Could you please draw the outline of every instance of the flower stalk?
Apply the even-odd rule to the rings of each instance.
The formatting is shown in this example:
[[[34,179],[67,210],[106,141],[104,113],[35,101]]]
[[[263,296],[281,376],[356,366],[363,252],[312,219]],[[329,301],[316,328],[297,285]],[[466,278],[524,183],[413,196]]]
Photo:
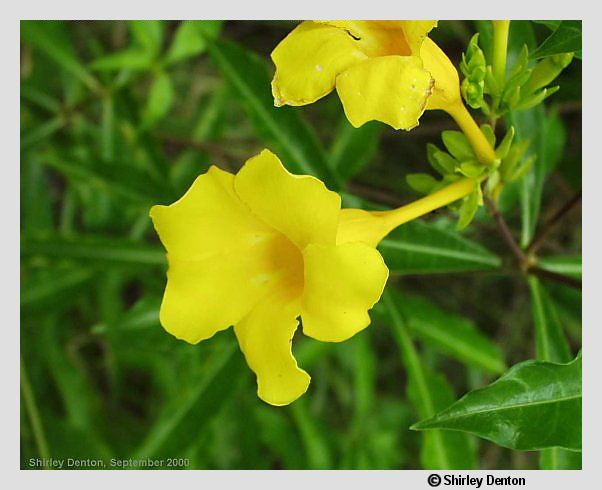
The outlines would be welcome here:
[[[376,217],[382,217],[385,222],[383,225],[383,236],[385,236],[393,230],[403,224],[425,215],[433,211],[448,205],[471,194],[477,185],[477,181],[469,178],[463,178],[435,192],[401,207],[390,211],[376,211],[371,213]]]
[[[464,105],[461,100],[456,103],[445,108],[446,112],[454,119],[469,141],[480,163],[486,165],[494,165],[496,158],[494,150],[473,118]]]
[[[493,74],[500,87],[504,86],[505,80],[507,50],[510,20],[498,20],[492,21],[493,27],[493,53],[492,68]]]

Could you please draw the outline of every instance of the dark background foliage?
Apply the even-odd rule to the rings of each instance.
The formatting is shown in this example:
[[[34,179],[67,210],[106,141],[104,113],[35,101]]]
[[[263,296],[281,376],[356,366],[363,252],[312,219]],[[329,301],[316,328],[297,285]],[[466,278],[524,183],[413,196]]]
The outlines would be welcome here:
[[[288,407],[274,408],[257,399],[255,381],[229,329],[194,347],[165,334],[157,320],[165,280],[165,257],[148,216],[150,205],[174,202],[211,163],[233,172],[265,146],[275,151],[292,172],[316,174],[342,193],[346,205],[398,206],[418,196],[405,183],[405,174],[426,171],[426,143],[441,144],[440,131],[456,128],[442,111],[425,112],[418,128],[405,133],[374,122],[356,130],[349,125],[334,94],[304,108],[272,108],[269,83],[273,70],[268,54],[295,25],[287,21],[29,22],[21,23],[21,349],[22,369],[21,466],[30,469],[30,458],[158,458],[186,458],[190,463],[177,466],[201,469],[413,469],[425,467],[537,468],[537,452],[514,451],[455,432],[419,433],[408,429],[417,420],[433,415],[409,378],[419,370],[427,378],[437,412],[467,391],[488,384],[512,364],[535,357],[534,322],[530,288],[484,208],[462,234],[454,230],[454,215],[445,209],[400,229],[380,247],[393,274],[388,287],[399,318],[393,322],[382,302],[374,309],[372,326],[344,344],[322,344],[299,335],[294,340],[295,356],[313,378],[308,393]],[[557,79],[561,89],[540,108],[516,116],[520,135],[538,142],[539,167],[522,183],[506,188],[499,205],[516,238],[525,245],[581,188],[581,60],[575,60]],[[537,255],[543,268],[580,278],[581,225],[578,205],[546,237]],[[541,281],[550,320],[560,324],[575,355],[581,344],[581,291],[553,281]],[[431,34],[456,63],[476,30],[486,38],[488,22],[446,21]],[[510,61],[525,41],[537,47],[550,33],[544,24],[512,22]]]

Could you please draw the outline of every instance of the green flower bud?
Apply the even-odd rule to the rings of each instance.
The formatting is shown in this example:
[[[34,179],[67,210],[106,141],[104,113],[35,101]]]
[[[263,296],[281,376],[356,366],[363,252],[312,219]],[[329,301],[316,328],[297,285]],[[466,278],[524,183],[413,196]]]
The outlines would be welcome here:
[[[573,58],[574,53],[565,53],[545,58],[536,65],[533,69],[530,77],[523,87],[523,94],[531,94],[538,90],[547,86],[569,65]]]

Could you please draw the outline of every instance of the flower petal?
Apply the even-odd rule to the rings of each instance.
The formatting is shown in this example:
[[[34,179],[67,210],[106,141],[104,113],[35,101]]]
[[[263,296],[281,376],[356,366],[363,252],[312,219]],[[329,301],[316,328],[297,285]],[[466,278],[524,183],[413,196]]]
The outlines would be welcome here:
[[[302,311],[303,331],[307,335],[321,341],[338,342],[346,340],[369,325],[370,319],[368,311],[380,298],[388,277],[388,270],[379,252],[366,244],[354,242],[338,246],[310,245],[303,252],[305,264],[305,286],[302,301]]]
[[[430,75],[422,67],[420,59],[416,57],[386,56],[367,60],[351,67],[337,77],[336,87],[347,117],[353,126],[358,127],[371,120],[377,120],[385,123],[396,129],[410,129],[418,125],[418,120],[424,111],[428,96],[430,95],[433,82]]]
[[[325,21],[316,21],[348,32],[355,40],[356,49],[358,48],[369,57],[374,57],[392,55],[396,55],[407,56],[412,54],[410,47],[405,38],[402,28],[402,21],[381,21],[359,20],[329,20]]]
[[[282,41],[278,45],[271,54],[272,59],[276,67],[276,71],[272,84],[272,91],[276,106],[287,105],[297,106],[311,103],[330,93],[335,85],[335,79],[337,75],[351,65],[367,57],[357,47],[353,38],[344,30],[312,22],[307,20],[298,26]]]
[[[327,20],[325,21],[315,21],[346,30],[355,38],[360,49],[370,57],[393,55],[407,56],[412,55],[419,55],[420,46],[430,31],[437,25],[437,21],[429,20]]]
[[[436,109],[441,109],[445,110],[454,104],[461,103],[460,84],[457,70],[449,58],[439,47],[436,43],[429,38],[422,43],[420,54],[424,67],[431,75],[435,81],[431,97],[428,98],[427,109],[431,110]]]
[[[288,299],[277,292],[258,304],[242,321],[235,325],[234,329],[241,349],[249,366],[256,373],[258,386],[258,396],[267,403],[278,406],[287,405],[306,392],[310,382],[310,376],[298,367],[295,359],[292,354],[291,344],[294,333],[298,326],[299,301]]]
[[[271,229],[253,215],[234,192],[234,176],[212,165],[207,172],[199,176],[184,195],[176,202],[168,206],[157,205],[152,207],[150,214],[158,234],[170,256],[190,261],[214,255],[232,247],[237,247],[239,243],[232,243],[231,238],[235,236],[252,235],[256,233],[274,233]]]
[[[169,206],[154,206],[150,213],[157,231],[168,252],[169,267],[168,278],[160,313],[161,324],[171,334],[190,343],[196,343],[237,322],[284,276],[294,275],[294,269],[302,269],[302,257],[294,245],[279,233],[252,215],[233,191],[233,175],[213,167],[207,173],[198,177],[186,194],[177,202]]]
[[[389,233],[391,227],[389,223],[386,219],[386,215],[360,209],[348,208],[341,210],[339,218],[339,225],[337,233],[337,245],[352,242],[361,242],[375,248],[381,240]]]
[[[328,190],[320,180],[314,177],[293,175],[286,170],[276,155],[265,149],[258,155],[248,160],[236,176],[234,182],[234,187],[237,194],[258,217],[282,233],[302,250],[308,243],[335,243],[337,226],[341,200],[338,194]]]
[[[431,30],[437,26],[437,20],[403,20],[405,21],[400,21],[404,36],[410,48],[412,54],[417,55],[419,54],[422,44]]]

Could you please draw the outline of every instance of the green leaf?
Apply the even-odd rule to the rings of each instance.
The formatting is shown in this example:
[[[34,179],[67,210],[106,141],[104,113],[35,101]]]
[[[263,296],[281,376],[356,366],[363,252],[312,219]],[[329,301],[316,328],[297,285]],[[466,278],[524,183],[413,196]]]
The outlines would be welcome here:
[[[536,277],[530,276],[529,281],[532,303],[533,316],[536,333],[536,342],[537,358],[540,360],[556,362],[568,362],[571,358],[570,348],[567,341],[554,304],[547,292]],[[577,453],[573,453],[561,448],[545,449],[540,455],[540,468],[545,469],[566,469],[580,467],[582,457]]]
[[[218,37],[222,27],[223,21],[219,20],[184,20],[179,26],[166,57],[166,63],[171,64],[179,62],[188,58],[202,54],[207,51],[207,37],[214,39]]]
[[[101,401],[98,393],[88,377],[76,366],[64,345],[60,345],[62,322],[58,324],[57,317],[50,317],[46,316],[36,331],[37,340],[43,347],[40,351],[44,357],[47,373],[54,382],[64,408],[68,425],[82,432],[78,435],[85,438],[87,442],[87,451],[91,451],[98,457],[109,459],[115,456],[112,450],[99,434],[99,422],[101,411]]]
[[[21,285],[20,306],[30,311],[40,309],[44,309],[55,304],[58,298],[70,297],[71,298],[76,297],[76,293],[82,290],[83,286],[90,282],[93,277],[93,272],[87,269],[76,268],[66,270],[58,269],[50,276],[27,278],[23,279]]]
[[[412,221],[396,229],[383,240],[378,247],[386,262],[392,274],[425,274],[494,269],[501,266],[501,258],[490,252],[479,244],[470,240],[455,232],[441,229],[431,224],[418,221]]]
[[[157,246],[130,242],[119,239],[114,239],[103,237],[77,236],[69,239],[55,236],[45,237],[23,237],[21,243],[21,256],[35,256],[48,257],[63,260],[70,260],[85,261],[102,265],[112,264],[117,265],[166,266],[165,252]]]
[[[45,140],[63,128],[67,123],[64,117],[59,115],[29,130],[22,131],[21,142],[21,149],[27,149]]]
[[[538,278],[530,276],[528,280],[531,294],[533,315],[536,333],[536,341],[537,359],[555,362],[568,362],[572,357],[568,343],[565,337],[555,308],[547,292],[541,284]]]
[[[412,428],[417,430],[434,429],[447,429],[467,432],[492,441],[501,446],[519,450],[537,450],[554,447],[560,447],[573,450],[581,450],[581,429],[582,405],[581,382],[581,355],[568,364],[558,364],[545,361],[525,361],[514,366],[505,374],[495,382],[483,388],[470,392],[455,403],[432,418],[417,423]]]
[[[201,377],[192,392],[183,393],[182,399],[175,399],[171,404],[167,404],[161,414],[150,428],[145,438],[133,454],[132,459],[145,458],[158,456],[171,457],[192,442],[218,411],[223,404],[226,396],[231,391],[244,367],[241,355],[235,355],[237,348],[237,343],[225,338],[223,334],[221,339],[214,337],[210,356],[206,361],[206,366]]]
[[[102,159],[106,162],[114,159],[114,143],[116,130],[116,126],[114,104],[112,97],[107,96],[102,99],[102,109],[101,132],[100,142]]]
[[[571,451],[561,448],[550,448],[542,451],[540,457],[540,469],[545,470],[565,470],[582,469],[582,453],[579,451]]]
[[[522,217],[521,246],[526,248],[532,239],[536,228],[540,209],[544,183],[552,170],[559,162],[562,157],[566,140],[566,131],[562,122],[555,112],[546,117],[542,106],[538,106],[530,110],[510,113],[509,122],[514,125],[517,133],[516,140],[521,141],[530,140],[532,143],[529,148],[527,155],[537,154],[537,159],[531,170],[521,181],[521,213]]]
[[[403,293],[391,293],[397,306],[407,323],[408,327],[419,339],[445,354],[465,364],[499,374],[503,373],[506,369],[499,347],[490,339],[478,330],[470,319],[443,310],[426,298]]]
[[[142,171],[124,162],[113,162],[109,165],[91,161],[89,166],[76,162],[72,162],[53,155],[47,155],[42,162],[46,166],[50,167],[69,179],[87,186],[127,200],[145,207],[157,202],[171,202],[174,197],[171,187],[168,182],[159,182],[155,179],[150,177],[147,172]]]
[[[531,55],[532,60],[563,53],[575,52],[577,57],[581,58],[582,40],[581,42],[582,20],[562,20],[558,26]]]
[[[45,54],[72,75],[76,77],[91,89],[96,90],[99,86],[98,81],[90,74],[86,68],[77,57],[70,39],[66,21],[21,21],[21,37],[23,41],[31,45]]]
[[[98,58],[92,62],[90,66],[93,70],[100,71],[117,71],[122,70],[143,71],[147,71],[151,69],[155,61],[152,53],[142,50],[138,47],[130,48],[123,51],[108,54]]]
[[[376,153],[381,133],[383,129],[383,125],[375,121],[365,124],[358,128],[354,128],[348,121],[346,117],[343,117],[336,132],[330,151],[331,168],[335,169],[338,175],[345,181],[351,178],[365,167]]]
[[[460,162],[468,160],[474,159],[474,152],[467,138],[462,132],[453,130],[446,130],[441,133],[442,140],[446,148],[453,157]]]
[[[301,398],[294,403],[288,408],[296,424],[307,455],[307,469],[320,470],[332,468],[332,455],[323,430],[318,426],[316,418],[311,416],[310,409],[306,398]]]
[[[384,304],[393,333],[394,338],[401,351],[403,363],[408,373],[408,395],[419,417],[424,418],[431,417],[454,399],[454,393],[446,380],[442,375],[430,371],[421,360],[415,348],[395,299],[387,290],[383,297]],[[421,461],[424,469],[473,469],[476,465],[474,448],[466,434],[441,431],[434,431],[425,435],[421,453]]]
[[[150,297],[145,297],[140,300],[124,314],[118,320],[118,324],[114,325],[109,325],[106,323],[100,323],[93,326],[91,330],[92,334],[105,334],[112,328],[120,332],[137,332],[141,330],[146,330],[160,325],[159,320],[161,297],[148,296]]]
[[[325,181],[330,188],[335,190],[339,188],[339,179],[330,165],[329,160],[315,133],[300,117],[298,108],[285,107],[275,108],[270,90],[270,76],[263,59],[231,42],[210,41],[208,46],[210,54],[218,69],[233,87],[253,120],[257,132],[270,144],[274,145],[275,152],[281,159],[286,167],[293,172],[314,175]]]
[[[562,21],[560,20],[532,20],[532,22],[539,24],[545,25],[547,27],[552,31],[553,31],[558,28],[558,27]]]
[[[429,143],[427,145],[427,157],[428,161],[433,168],[443,176],[450,174],[454,174],[458,162],[450,155],[446,152],[440,150],[436,145]]]
[[[481,191],[479,186],[477,186],[474,191],[465,198],[462,203],[460,210],[458,221],[456,225],[456,230],[461,230],[467,227],[472,221],[478,209],[480,202],[482,202],[482,198]]]
[[[422,194],[429,194],[438,183],[436,179],[432,176],[428,174],[422,173],[417,173],[415,174],[410,174],[406,175],[406,180],[409,186],[416,191]]]
[[[561,256],[545,257],[539,258],[537,263],[539,267],[548,271],[568,276],[577,279],[582,279],[582,257],[580,256]]]
[[[511,126],[505,135],[503,139],[495,151],[497,158],[502,159],[506,158],[511,147],[515,132],[514,127]]]
[[[149,129],[153,127],[162,119],[167,115],[173,104],[174,100],[174,89],[169,75],[164,72],[160,72],[156,77],[152,83],[142,121],[142,129]]]
[[[163,21],[159,20],[130,20],[128,22],[132,36],[136,44],[140,46],[145,51],[153,55],[157,55],[161,51],[164,35],[164,30],[165,26]]]

